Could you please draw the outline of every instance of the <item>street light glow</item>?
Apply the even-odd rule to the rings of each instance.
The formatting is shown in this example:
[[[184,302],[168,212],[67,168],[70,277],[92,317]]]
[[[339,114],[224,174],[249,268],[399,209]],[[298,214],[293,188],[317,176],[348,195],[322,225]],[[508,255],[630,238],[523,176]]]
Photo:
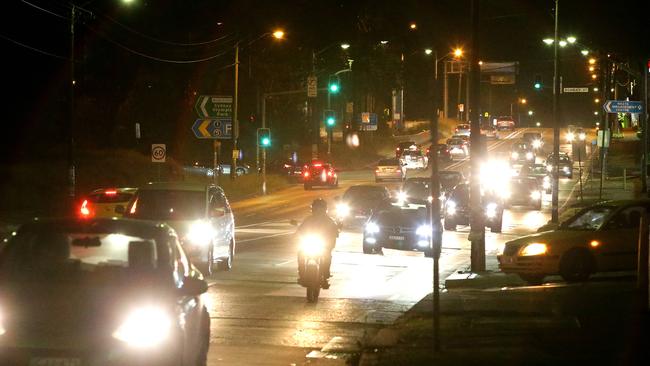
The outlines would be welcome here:
[[[413,22],[411,23],[410,23],[409,27],[412,31],[413,30],[417,29],[417,24]]]
[[[531,116],[535,113],[531,110],[529,110],[528,113],[529,116]]]
[[[598,87],[594,87],[593,90],[594,92],[598,92],[599,90],[599,88]]]
[[[567,45],[567,41],[565,40],[560,40],[562,41],[558,41],[560,42],[558,43],[560,47],[566,47]]]
[[[520,98],[520,102],[521,104],[525,104],[527,103],[527,99],[525,98]]]
[[[381,39],[380,44],[385,45],[389,42],[386,40],[382,40]]]
[[[598,111],[594,111],[594,115],[598,115],[600,113]]]
[[[454,57],[459,58],[463,56],[463,52],[462,48],[457,48],[453,51]]]
[[[596,69],[595,68],[594,66],[590,66],[589,69],[590,72],[592,72]]]
[[[426,55],[431,55],[433,52],[433,50],[429,48],[426,48],[428,49],[424,49],[426,50],[424,51]]]
[[[543,39],[543,41],[546,45],[550,45],[554,43],[554,39],[550,38],[547,38]]]
[[[592,74],[591,77],[591,78],[595,80],[596,78],[597,80],[597,75],[596,74]]]
[[[577,40],[577,38],[573,36],[569,36],[568,38],[567,36],[567,42],[571,44],[574,44]]]
[[[599,103],[600,101],[600,99],[599,98],[595,98],[594,101],[595,103]]]
[[[539,127],[541,126],[541,123],[540,122],[536,122],[536,126]]]
[[[594,65],[596,63],[596,59],[594,58],[590,58],[588,61],[588,62],[590,65]]]
[[[128,5],[133,3],[135,1],[133,0],[122,0],[122,4],[123,3]]]
[[[279,39],[283,39],[285,34],[284,31],[280,30],[277,30],[272,33],[272,34],[274,38]]]
[[[341,48],[345,50],[348,50],[346,49],[350,48],[350,44],[346,43],[344,43],[340,45]]]
[[[586,49],[583,49],[582,51],[581,49],[581,53],[583,56],[587,56],[589,53],[590,52]]]

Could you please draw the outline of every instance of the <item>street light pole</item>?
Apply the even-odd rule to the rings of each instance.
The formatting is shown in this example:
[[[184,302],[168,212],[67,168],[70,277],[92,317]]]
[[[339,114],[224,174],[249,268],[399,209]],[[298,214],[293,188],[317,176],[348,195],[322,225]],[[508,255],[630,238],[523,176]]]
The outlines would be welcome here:
[[[74,137],[75,115],[75,64],[75,36],[76,6],[73,2],[71,5],[70,26],[70,57],[69,68],[70,75],[69,96],[69,107],[68,132],[68,152],[67,156],[68,162],[68,194],[70,207],[73,207],[76,193],[76,171],[74,153]]]
[[[553,116],[554,120],[553,135],[554,140],[553,151],[554,161],[552,162],[554,167],[552,177],[552,209],[551,222],[558,223],[559,219],[559,155],[560,133],[560,127],[558,103],[559,94],[558,85],[558,60],[559,56],[558,51],[558,34],[559,0],[555,0],[555,7],[554,40],[554,67],[553,90]]]
[[[231,180],[234,180],[236,176],[237,162],[238,154],[235,154],[237,147],[239,131],[238,114],[238,92],[239,70],[239,41],[236,42],[235,49],[235,65],[234,85],[233,108],[233,122],[232,141],[233,145],[232,160],[230,172],[230,176]]]

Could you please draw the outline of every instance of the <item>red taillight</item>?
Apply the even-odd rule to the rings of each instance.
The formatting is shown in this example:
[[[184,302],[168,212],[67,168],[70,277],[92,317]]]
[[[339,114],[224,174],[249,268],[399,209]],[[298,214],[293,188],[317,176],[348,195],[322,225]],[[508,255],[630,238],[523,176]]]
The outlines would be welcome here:
[[[91,214],[89,206],[89,203],[87,199],[86,199],[82,202],[79,213],[81,217],[84,218],[90,217]]]
[[[322,167],[322,164],[320,163],[317,163],[313,164],[313,167]]]
[[[375,172],[378,173],[381,171],[378,169],[376,169]]]
[[[303,177],[309,177],[310,173],[307,171],[305,171],[303,175],[305,176]]]
[[[332,171],[328,171],[327,174],[330,178],[332,175]]]
[[[113,196],[117,194],[117,191],[115,190],[107,190],[103,192],[105,193],[104,194],[108,196]]]

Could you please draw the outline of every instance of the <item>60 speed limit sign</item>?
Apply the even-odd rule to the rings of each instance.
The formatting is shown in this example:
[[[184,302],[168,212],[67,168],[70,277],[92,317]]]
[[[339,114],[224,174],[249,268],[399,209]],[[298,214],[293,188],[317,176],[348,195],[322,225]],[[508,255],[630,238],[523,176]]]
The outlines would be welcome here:
[[[164,163],[166,159],[166,145],[164,144],[152,144],[151,151],[151,158],[152,162],[157,163]]]

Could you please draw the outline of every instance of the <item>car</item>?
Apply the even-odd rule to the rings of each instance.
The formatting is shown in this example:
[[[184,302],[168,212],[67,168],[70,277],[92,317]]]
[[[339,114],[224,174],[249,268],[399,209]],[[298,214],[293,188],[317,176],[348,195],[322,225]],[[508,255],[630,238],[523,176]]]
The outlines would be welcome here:
[[[433,255],[430,238],[433,233],[430,223],[429,210],[426,206],[416,205],[389,205],[374,212],[364,227],[363,234],[362,250],[364,254],[368,254],[381,253],[383,248],[400,250],[424,252],[426,257],[432,257]]]
[[[382,159],[378,161],[374,174],[375,178],[375,182],[380,182],[384,180],[391,179],[396,179],[401,181],[405,179],[406,175],[406,169],[403,163],[398,159]]]
[[[444,191],[447,196],[456,185],[463,183],[467,180],[461,171],[442,170],[438,172],[439,179],[441,186],[441,191]]]
[[[573,178],[573,163],[571,159],[567,153],[561,152],[560,151],[559,155],[559,176],[564,177],[571,179]],[[554,154],[552,153],[547,156],[545,163],[548,172],[552,174],[554,170],[555,161]]]
[[[461,138],[451,138],[447,140],[447,145],[450,152],[452,158],[459,156],[463,158],[469,156],[469,144]]]
[[[431,195],[430,186],[431,179],[428,177],[412,177],[406,179],[399,191],[397,199],[397,202],[402,204],[429,205],[431,204],[433,200]],[[441,212],[446,197],[446,192],[442,189],[442,185],[439,185],[439,197]]]
[[[87,218],[36,219],[21,226],[0,254],[0,286],[2,290],[2,317],[0,347],[0,365],[195,365],[206,364],[210,338],[210,318],[203,295],[208,288],[203,276],[188,259],[173,228],[162,223],[116,218]]]
[[[432,155],[431,151],[432,149],[437,151],[437,158],[443,161],[448,161],[446,162],[452,161],[452,156],[448,147],[446,144],[438,144],[436,145],[431,145],[427,148],[426,153],[427,156],[429,160],[432,159]]]
[[[319,160],[314,160],[304,166],[302,172],[303,178],[303,185],[305,190],[309,190],[317,186],[323,186],[331,188],[338,188],[339,181],[338,180],[338,173],[331,163],[324,162]]]
[[[541,210],[542,204],[542,193],[540,185],[536,177],[512,177],[509,183],[507,198],[505,196],[506,206],[532,206],[536,210]]]
[[[541,149],[543,145],[543,141],[542,134],[538,132],[527,132],[523,134],[522,138],[524,142],[525,142],[535,150],[539,150]]]
[[[271,165],[271,170],[280,174],[286,177],[291,181],[295,181],[302,182],[302,175],[304,164],[298,161],[295,161],[291,159],[284,160],[276,161]]]
[[[344,226],[356,226],[365,222],[376,208],[390,203],[390,193],[386,187],[375,185],[369,185],[355,185],[348,188],[345,192],[342,197],[335,197],[336,205],[336,218],[338,222]]]
[[[458,124],[455,129],[454,131],[455,135],[461,135],[469,137],[471,133],[471,128],[470,124]]]
[[[512,116],[500,116],[496,118],[496,126],[497,130],[514,130],[515,128],[515,122]]]
[[[94,190],[82,199],[77,211],[77,216],[81,218],[121,217],[123,215],[125,208],[137,190],[136,188],[104,188]]]
[[[421,150],[409,150],[403,152],[399,159],[399,161],[403,164],[406,169],[426,169],[428,165],[428,160],[427,155],[423,154]]]
[[[126,210],[125,217],[129,218],[154,221],[167,223],[175,229],[186,252],[193,262],[197,264],[204,274],[209,275],[213,273],[216,264],[223,270],[228,270],[232,268],[235,255],[235,226],[233,213],[226,195],[219,186],[212,184],[204,184],[181,182],[157,182],[147,184],[139,188]]]
[[[470,186],[466,183],[461,183],[454,188],[449,195],[445,203],[444,210],[444,230],[455,231],[458,225],[470,225],[470,194],[469,196]],[[481,197],[481,203],[484,214],[485,226],[490,228],[491,232],[499,233],[502,231],[503,213],[503,200],[497,195],[490,192],[484,192]]]
[[[395,157],[398,158],[401,156],[404,151],[412,150],[418,148],[417,144],[413,141],[407,141],[403,142],[399,142],[397,146],[395,152]]]
[[[250,165],[242,163],[238,163],[236,169],[236,174],[237,176],[241,176],[246,174],[250,174],[251,170],[251,169]],[[220,174],[225,175],[229,175],[231,171],[231,164],[229,163],[221,163],[220,165],[219,163],[219,168]]]
[[[517,274],[530,284],[540,284],[546,276],[559,275],[566,281],[585,281],[595,272],[612,271],[628,271],[636,269],[640,217],[647,213],[650,206],[650,200],[644,199],[631,200],[607,201],[594,204],[584,208],[562,223],[555,229],[526,236],[506,242],[502,253],[497,256],[501,272]]]
[[[511,144],[510,157],[511,164],[535,163],[536,158],[535,153],[531,145],[523,141],[518,141]]]
[[[450,139],[454,139],[459,138],[466,142],[467,146],[471,146],[471,141],[470,136],[466,135],[462,135],[456,134],[450,137]]]
[[[544,164],[527,164],[523,165],[519,173],[519,177],[532,177],[536,179],[539,186],[548,193],[551,193],[552,187],[551,177],[550,177],[546,167]]]
[[[486,138],[491,138],[498,139],[498,132],[496,128],[495,127],[488,124],[485,124],[480,126],[481,135],[485,137]]]

